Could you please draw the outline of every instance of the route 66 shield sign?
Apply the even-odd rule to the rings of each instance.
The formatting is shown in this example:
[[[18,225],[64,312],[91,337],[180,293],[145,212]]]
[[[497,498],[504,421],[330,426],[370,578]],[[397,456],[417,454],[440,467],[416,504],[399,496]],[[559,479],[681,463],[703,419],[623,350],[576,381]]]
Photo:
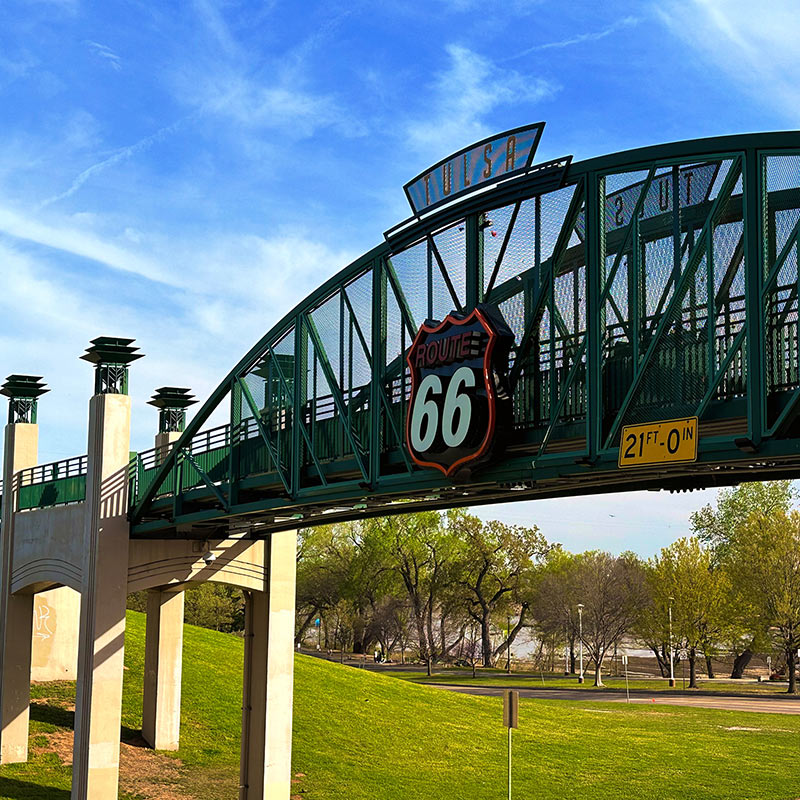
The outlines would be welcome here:
[[[413,459],[419,466],[438,469],[448,477],[464,469],[486,460],[501,447],[511,416],[511,395],[507,379],[508,355],[514,338],[497,306],[479,305],[467,314],[453,312],[440,322],[426,321],[419,330],[406,356],[410,370],[412,386],[406,421],[406,445]]]

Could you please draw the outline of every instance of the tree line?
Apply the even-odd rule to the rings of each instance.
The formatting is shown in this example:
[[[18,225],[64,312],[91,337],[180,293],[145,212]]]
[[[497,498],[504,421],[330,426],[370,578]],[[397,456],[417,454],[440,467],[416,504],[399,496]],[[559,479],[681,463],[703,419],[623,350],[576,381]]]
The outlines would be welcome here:
[[[796,692],[795,670],[800,639],[800,515],[792,506],[796,497],[791,482],[748,483],[719,492],[717,501],[690,516],[691,534],[662,549],[657,556],[644,560],[632,553],[612,554],[599,550],[575,554],[547,541],[539,529],[483,520],[459,508],[446,513],[427,512],[319,527],[301,532],[299,548],[296,641],[328,649],[366,653],[377,647],[384,655],[419,659],[430,670],[439,662],[492,666],[502,659],[523,629],[535,643],[534,656],[541,668],[553,670],[567,652],[571,673],[582,641],[586,665],[600,686],[609,654],[635,643],[652,651],[663,677],[669,676],[671,651],[674,663],[687,662],[690,686],[696,687],[700,666],[713,678],[713,658],[732,657],[731,678],[740,678],[755,654],[775,654],[775,665],[788,675],[790,692]]]
[[[796,692],[795,672],[800,641],[800,515],[792,506],[797,497],[790,481],[746,484],[719,492],[717,501],[690,516],[690,533],[646,560],[628,552],[616,556],[600,549],[574,554],[547,540],[538,528],[483,520],[462,509],[408,514],[304,529],[298,535],[296,643],[340,652],[369,653],[378,648],[386,658],[420,661],[430,673],[438,663],[490,666],[504,660],[523,630],[534,644],[533,658],[539,668],[553,671],[567,660],[567,671],[576,673],[576,654],[583,649],[586,670],[600,686],[609,655],[634,644],[651,650],[664,678],[670,675],[670,655],[688,665],[690,686],[696,687],[700,667],[713,678],[713,659],[732,658],[731,678],[740,678],[755,654],[773,654],[776,667],[788,675],[790,692]],[[241,632],[244,626],[242,593],[230,587],[208,584],[187,593],[185,621],[224,631]],[[129,606],[144,611],[145,595],[132,595]]]

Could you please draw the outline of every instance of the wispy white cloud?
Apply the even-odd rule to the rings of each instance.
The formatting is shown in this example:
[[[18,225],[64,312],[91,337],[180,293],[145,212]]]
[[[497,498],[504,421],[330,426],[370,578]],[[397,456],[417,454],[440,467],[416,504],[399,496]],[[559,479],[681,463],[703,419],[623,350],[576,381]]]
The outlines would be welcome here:
[[[40,210],[59,201],[66,199],[74,194],[88,181],[95,175],[147,149],[152,145],[176,131],[186,118],[183,118],[173,123],[163,127],[154,133],[143,138],[131,145],[121,148],[108,157],[94,164],[80,172],[70,185],[68,189],[45,200],[39,206]]]
[[[507,61],[517,59],[538,51],[567,48],[574,45],[601,40],[621,30],[635,26],[640,22],[636,16],[627,16],[618,20],[612,24],[598,31],[577,34],[567,38],[535,45],[502,60]]]
[[[74,220],[64,220],[57,224],[49,224],[13,209],[0,206],[0,233],[24,241],[33,243],[76,256],[85,258],[116,270],[134,274],[147,279],[161,283],[169,282],[169,278],[157,264],[147,257],[133,253],[118,245],[81,228]]]
[[[230,56],[240,56],[240,48],[229,28],[219,7],[211,0],[193,0],[193,6],[201,23],[213,38],[217,46]]]
[[[798,6],[796,0],[774,0],[760,8],[748,0],[665,0],[654,6],[654,12],[673,33],[691,46],[701,62],[709,62],[726,74],[741,88],[750,93],[757,101],[764,102],[785,113],[795,126],[800,118],[800,62],[798,58]]]
[[[332,93],[316,91],[309,86],[312,71],[310,65],[311,57],[352,12],[352,8],[332,14],[310,34],[282,54],[258,55],[240,42],[224,14],[224,7],[212,0],[194,0],[194,9],[207,39],[207,51],[202,60],[188,60],[177,70],[173,83],[178,100],[206,115],[224,119],[248,136],[270,131],[289,132],[296,138],[308,137],[323,129],[334,129],[342,135],[350,137],[364,135],[365,124],[346,111]]]
[[[215,70],[212,74],[206,74],[204,83],[195,86],[196,93],[194,98],[205,113],[223,117],[245,129],[291,132],[295,137],[309,137],[321,129],[333,127],[346,135],[358,136],[364,133],[364,126],[345,112],[332,97],[281,85],[275,85],[255,79],[238,71]]]
[[[493,61],[463,46],[451,44],[446,47],[449,64],[436,77],[432,87],[433,98],[426,105],[433,112],[409,123],[406,130],[408,140],[413,149],[429,158],[452,150],[488,135],[491,126],[485,125],[484,118],[499,107],[516,104],[523,108],[554,95],[558,89],[557,85],[542,78],[527,76],[516,71],[498,67]]]
[[[109,47],[103,44],[88,40],[84,42],[90,50],[102,60],[109,65],[116,71],[120,71],[122,66],[120,57]]]

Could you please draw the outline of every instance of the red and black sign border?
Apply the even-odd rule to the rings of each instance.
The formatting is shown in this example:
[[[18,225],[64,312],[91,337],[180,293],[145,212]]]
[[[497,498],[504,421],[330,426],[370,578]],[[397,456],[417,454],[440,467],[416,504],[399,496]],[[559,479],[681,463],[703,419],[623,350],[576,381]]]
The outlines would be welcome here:
[[[475,308],[464,317],[450,313],[434,327],[423,322],[406,354],[406,361],[409,367],[411,376],[411,389],[409,411],[406,416],[405,434],[406,438],[406,447],[413,461],[419,466],[425,468],[433,467],[441,471],[447,478],[470,462],[481,460],[486,456],[494,440],[497,422],[497,398],[492,371],[492,357],[495,346],[500,337],[494,326],[480,308]],[[488,399],[488,421],[487,432],[479,448],[476,452],[460,458],[448,467],[436,462],[425,461],[417,457],[410,443],[411,407],[416,396],[416,392],[419,381],[419,368],[414,365],[412,357],[419,340],[423,334],[429,335],[441,331],[448,323],[454,326],[464,326],[477,319],[489,337],[483,357],[482,371]]]

